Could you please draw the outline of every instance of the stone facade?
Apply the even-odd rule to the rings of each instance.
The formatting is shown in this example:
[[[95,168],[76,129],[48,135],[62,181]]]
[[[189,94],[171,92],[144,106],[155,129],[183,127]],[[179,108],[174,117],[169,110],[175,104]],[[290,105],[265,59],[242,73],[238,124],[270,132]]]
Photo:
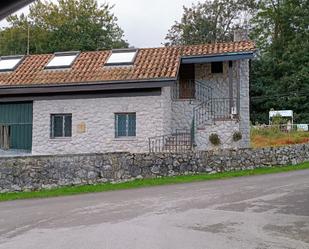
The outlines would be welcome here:
[[[241,140],[237,142],[232,141],[233,136],[234,132],[239,131],[239,122],[235,120],[228,120],[224,121],[217,121],[212,125],[206,126],[201,128],[197,128],[196,144],[199,151],[200,150],[206,150],[215,149],[219,146],[213,146],[209,140],[209,136],[214,133],[218,135],[220,139],[220,143],[219,147],[222,148],[239,148],[244,147]]]
[[[239,130],[241,131],[242,135],[241,146],[244,147],[249,147],[250,145],[250,112],[249,107],[250,109],[249,96],[249,60],[242,60],[237,62],[238,68],[239,66],[239,70],[240,78],[239,76],[240,84],[240,107],[239,105],[240,111],[239,110],[240,115]]]
[[[211,63],[201,64],[197,64],[195,67],[195,79],[200,80],[213,89],[213,98],[229,98],[229,82],[228,67],[229,63],[230,62],[227,61],[223,62],[223,73],[213,74],[211,72]],[[239,77],[237,63],[233,63],[233,70],[232,68],[233,73],[232,77],[233,81],[233,85],[232,87],[233,91],[233,95],[235,98],[237,94],[236,89],[238,78]]]
[[[169,88],[162,88],[162,92],[161,96],[116,97],[112,98],[80,99],[50,100],[34,101],[33,106],[33,137],[32,154],[52,154],[112,152],[122,151],[139,152],[144,152],[148,151],[148,139],[149,137],[163,134],[169,130],[170,125],[167,118],[170,114],[170,95]],[[68,138],[58,138],[54,139],[50,138],[50,114],[72,113],[72,137]],[[136,137],[115,138],[115,113],[126,113],[128,112],[136,112]],[[85,132],[79,132],[77,127],[81,124],[85,124]]]
[[[148,138],[174,132],[178,129],[191,129],[193,114],[193,108],[202,102],[185,100],[172,101],[171,94],[171,87],[163,87],[161,96],[112,97],[108,98],[79,99],[47,100],[33,101],[33,131],[32,154],[37,155],[43,154],[96,153],[125,151],[134,153],[148,151]],[[213,89],[212,98],[229,98],[231,94],[235,99],[237,95],[237,85],[239,84],[240,105],[239,119],[233,120],[218,121],[205,125],[197,127],[195,136],[196,140],[197,150],[211,149],[213,145],[209,144],[209,135],[216,132],[222,140],[220,148],[249,147],[249,73],[248,60],[242,60],[233,63],[232,78],[232,94],[229,92],[229,83],[228,62],[223,62],[223,73],[217,74],[211,74],[211,63],[195,64],[195,78]],[[50,139],[50,114],[72,113],[72,138]],[[115,114],[123,112],[135,112],[137,121],[136,128],[136,137],[126,138],[115,138]],[[232,133],[236,131],[241,131],[244,137],[238,144],[231,141]],[[85,127],[85,132],[80,132],[78,128],[82,123]]]
[[[171,115],[172,123],[172,130],[175,131],[178,129],[188,129],[190,130],[192,122],[193,116],[193,108],[199,104],[201,103],[198,101],[181,100],[177,100],[172,102],[172,108],[171,106],[172,112],[172,117]]]
[[[296,145],[276,148],[248,149],[230,149],[182,153],[130,153],[120,152],[116,153],[94,154],[59,155],[39,156],[13,157],[0,158],[0,192],[25,191],[64,186],[127,181],[137,179],[201,173],[211,173],[250,169],[261,167],[270,167],[274,165],[289,165],[309,161],[309,144]]]

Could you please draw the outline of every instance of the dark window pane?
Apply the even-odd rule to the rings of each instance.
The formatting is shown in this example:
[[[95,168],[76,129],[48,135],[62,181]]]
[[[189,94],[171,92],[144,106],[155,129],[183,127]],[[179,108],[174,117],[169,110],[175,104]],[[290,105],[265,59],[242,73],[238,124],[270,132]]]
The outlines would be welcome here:
[[[62,116],[58,116],[54,115],[53,118],[53,137],[62,137],[63,135],[63,118]]]
[[[117,114],[116,117],[117,126],[116,135],[117,137],[121,136],[125,136],[127,135],[126,128],[127,115],[125,114]]]
[[[223,73],[223,62],[212,62],[211,65],[211,71],[213,74],[218,73]]]
[[[71,137],[72,135],[72,115],[65,115],[65,130],[64,128],[65,135],[63,136],[67,137]]]
[[[136,114],[134,113],[124,113],[122,114],[115,114],[115,126],[116,124],[115,131],[115,135],[116,137],[131,136],[136,136]]]
[[[72,115],[70,114],[54,114],[52,115],[51,116],[51,136],[52,138],[63,137],[71,137],[72,135]]]
[[[136,136],[136,114],[128,114],[128,136]]]

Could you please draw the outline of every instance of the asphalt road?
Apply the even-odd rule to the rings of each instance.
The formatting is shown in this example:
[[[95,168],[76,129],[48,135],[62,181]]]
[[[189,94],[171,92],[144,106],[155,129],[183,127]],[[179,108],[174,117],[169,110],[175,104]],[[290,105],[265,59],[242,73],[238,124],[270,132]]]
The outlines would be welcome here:
[[[138,189],[46,199],[25,200],[0,203],[0,249],[142,249],[222,249],[262,249],[266,248],[277,249],[297,248],[302,249],[309,249],[309,170],[259,176],[236,178],[232,179]]]

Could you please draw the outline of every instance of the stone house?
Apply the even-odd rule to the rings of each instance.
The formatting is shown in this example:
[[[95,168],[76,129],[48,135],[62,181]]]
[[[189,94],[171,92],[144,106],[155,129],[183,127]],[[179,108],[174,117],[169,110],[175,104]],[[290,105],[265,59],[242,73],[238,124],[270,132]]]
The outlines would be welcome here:
[[[92,153],[121,151],[140,152],[199,150],[211,149],[214,145],[209,140],[210,134],[217,134],[221,142],[218,147],[249,147],[249,60],[254,56],[255,46],[252,41],[234,41],[236,42],[197,45],[148,48],[87,52],[65,52],[50,54],[19,56],[2,56],[0,62],[0,154],[26,152],[35,154]],[[240,132],[242,138],[237,142],[232,139],[235,132]]]

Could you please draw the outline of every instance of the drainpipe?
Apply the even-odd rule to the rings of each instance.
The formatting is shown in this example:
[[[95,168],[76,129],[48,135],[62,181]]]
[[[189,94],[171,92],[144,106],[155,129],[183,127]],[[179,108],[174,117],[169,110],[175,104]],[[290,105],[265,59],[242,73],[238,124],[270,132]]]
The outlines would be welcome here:
[[[238,119],[240,119],[240,98],[241,80],[241,62],[239,59],[236,63],[237,67],[237,73],[238,77],[237,82],[237,103],[237,107]],[[249,38],[248,33],[248,29],[246,28],[242,29],[240,29],[234,30],[234,41],[247,41]]]
[[[229,61],[228,64],[228,69],[229,85],[229,104],[230,114],[232,114],[232,108],[234,107],[233,90],[233,61]]]
[[[191,125],[191,129],[190,133],[191,137],[191,147],[192,151],[196,146],[195,139],[195,112],[193,108],[193,116]]]

